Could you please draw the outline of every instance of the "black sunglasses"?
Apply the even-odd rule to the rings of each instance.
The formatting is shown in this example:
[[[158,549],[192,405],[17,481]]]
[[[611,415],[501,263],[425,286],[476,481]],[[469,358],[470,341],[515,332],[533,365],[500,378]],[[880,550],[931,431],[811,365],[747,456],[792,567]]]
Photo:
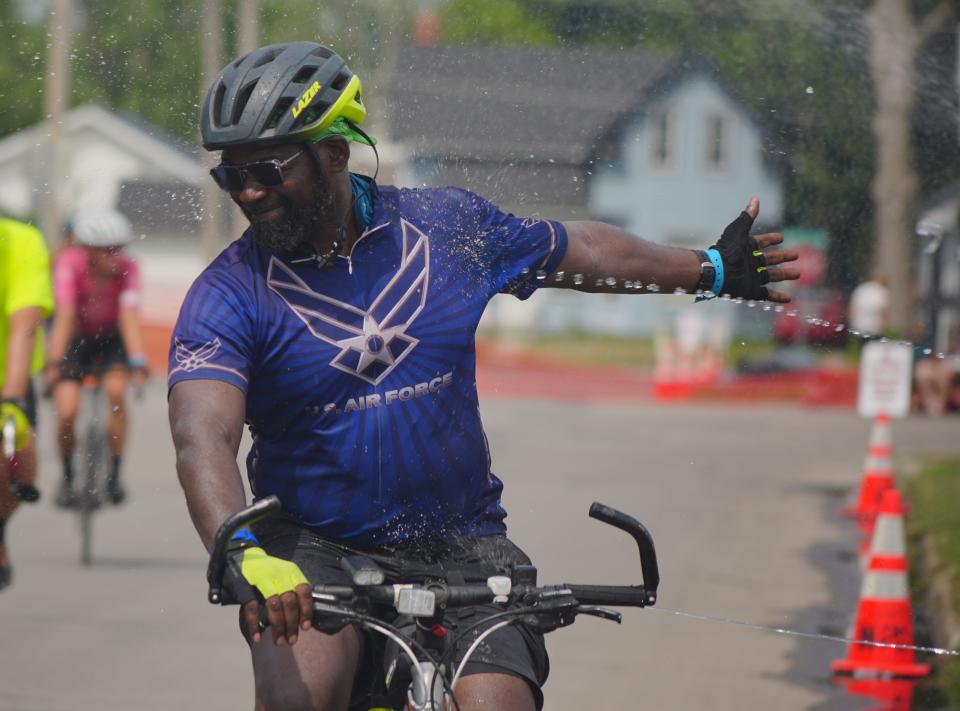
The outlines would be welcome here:
[[[282,160],[274,159],[252,162],[240,165],[230,165],[220,164],[210,170],[210,174],[221,189],[234,192],[243,190],[247,177],[251,178],[261,185],[268,187],[280,185],[284,181],[283,169],[303,152],[303,148],[286,159]]]

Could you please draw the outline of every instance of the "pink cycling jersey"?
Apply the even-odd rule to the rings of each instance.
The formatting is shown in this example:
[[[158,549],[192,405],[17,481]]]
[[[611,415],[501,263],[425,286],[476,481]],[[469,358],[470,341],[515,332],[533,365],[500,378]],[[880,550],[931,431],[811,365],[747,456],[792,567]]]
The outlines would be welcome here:
[[[121,251],[118,256],[119,266],[116,277],[108,280],[97,280],[93,273],[88,252],[84,247],[72,246],[62,252],[56,262],[54,270],[54,293],[57,307],[75,306],[77,320],[74,331],[88,337],[95,338],[117,331],[120,306],[139,306],[141,292],[139,266],[131,256]]]

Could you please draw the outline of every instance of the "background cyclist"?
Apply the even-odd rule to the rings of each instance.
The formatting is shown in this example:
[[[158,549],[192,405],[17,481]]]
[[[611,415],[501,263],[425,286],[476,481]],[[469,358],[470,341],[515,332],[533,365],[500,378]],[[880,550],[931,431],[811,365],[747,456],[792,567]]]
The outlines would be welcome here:
[[[5,526],[22,499],[36,499],[37,492],[32,488],[36,475],[36,450],[34,430],[36,423],[36,403],[31,378],[43,363],[43,339],[42,320],[52,314],[53,306],[48,252],[42,234],[33,227],[11,219],[0,219],[0,342],[0,387],[3,391],[0,406],[0,427],[9,420],[13,422],[15,431],[15,457],[10,461],[5,453],[0,454],[0,590],[12,583],[12,569],[5,542]],[[11,481],[22,490],[19,495],[11,489]]]
[[[113,210],[93,210],[77,214],[72,222],[75,244],[60,252],[54,267],[54,290],[57,306],[50,333],[45,374],[52,387],[58,417],[57,444],[63,466],[63,478],[57,496],[57,504],[66,507],[77,504],[79,495],[73,487],[74,426],[80,403],[82,378],[87,374],[105,369],[102,380],[108,406],[107,433],[111,464],[106,485],[108,498],[117,505],[127,496],[119,476],[128,420],[124,397],[132,372],[142,386],[147,370],[139,313],[141,293],[138,263],[123,248],[132,238],[131,224],[122,214]]]
[[[749,235],[760,205],[754,198],[708,253],[658,246],[599,222],[562,222],[510,216],[475,194],[453,188],[405,191],[349,172],[350,142],[370,142],[358,127],[365,117],[359,80],[332,50],[306,41],[261,48],[227,66],[209,89],[200,117],[203,145],[223,153],[212,175],[244,212],[252,226],[197,278],[181,309],[170,352],[170,419],[180,479],[194,524],[208,547],[222,521],[246,504],[236,457],[245,421],[254,436],[246,467],[255,496],[279,495],[288,517],[239,534],[225,583],[242,606],[241,625],[252,652],[257,708],[346,709],[364,645],[352,626],[331,637],[310,629],[309,579],[316,582],[342,582],[337,560],[349,549],[373,554],[392,580],[411,573],[440,576],[446,571],[529,561],[506,537],[500,480],[493,474],[476,398],[474,333],[487,301],[502,291],[526,298],[540,285],[627,292],[624,281],[656,282],[667,294],[679,287],[784,302],[789,298],[764,284],[798,277],[796,270],[776,267],[797,255],[765,248],[783,241],[780,234]],[[521,626],[498,631],[482,645],[456,688],[459,708],[508,710],[540,708],[548,664],[543,638]],[[255,587],[265,601],[272,632],[260,635]]]

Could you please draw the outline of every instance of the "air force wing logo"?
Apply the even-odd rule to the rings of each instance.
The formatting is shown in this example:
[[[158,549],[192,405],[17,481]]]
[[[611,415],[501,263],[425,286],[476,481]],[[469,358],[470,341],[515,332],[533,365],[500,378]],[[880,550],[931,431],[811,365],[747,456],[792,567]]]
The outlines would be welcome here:
[[[169,374],[171,376],[178,372],[191,373],[201,369],[209,369],[220,370],[232,373],[246,382],[246,377],[238,370],[217,364],[209,362],[220,350],[222,345],[220,340],[217,336],[211,341],[206,342],[194,350],[192,350],[183,344],[180,339],[176,339],[174,355],[177,365]]]
[[[427,236],[409,222],[402,220],[403,249],[398,270],[365,310],[314,291],[285,264],[275,257],[271,259],[266,283],[303,322],[315,337],[341,349],[330,365],[374,385],[379,384],[413,349],[420,342],[405,333],[425,306],[429,277],[429,242]]]

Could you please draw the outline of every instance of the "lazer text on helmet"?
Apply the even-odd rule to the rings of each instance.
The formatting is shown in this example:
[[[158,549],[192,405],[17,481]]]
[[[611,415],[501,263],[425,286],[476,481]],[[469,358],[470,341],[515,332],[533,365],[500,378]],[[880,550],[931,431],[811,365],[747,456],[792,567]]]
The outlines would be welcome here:
[[[292,110],[293,117],[296,118],[303,109],[307,107],[321,88],[319,82],[315,81],[301,96]]]

